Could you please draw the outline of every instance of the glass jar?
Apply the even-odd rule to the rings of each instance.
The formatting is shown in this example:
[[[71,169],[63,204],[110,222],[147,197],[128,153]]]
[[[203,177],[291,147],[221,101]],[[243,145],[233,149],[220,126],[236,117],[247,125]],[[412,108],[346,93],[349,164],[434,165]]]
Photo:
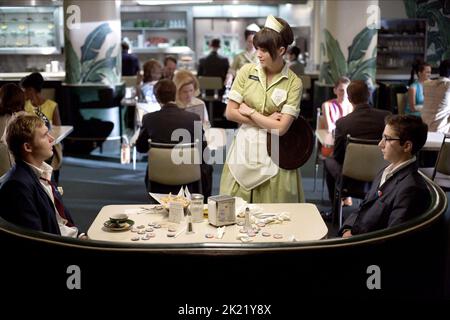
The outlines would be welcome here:
[[[198,222],[202,222],[204,218],[203,215],[203,206],[204,198],[202,194],[192,194],[191,196],[190,209],[192,217],[192,222],[196,223]]]

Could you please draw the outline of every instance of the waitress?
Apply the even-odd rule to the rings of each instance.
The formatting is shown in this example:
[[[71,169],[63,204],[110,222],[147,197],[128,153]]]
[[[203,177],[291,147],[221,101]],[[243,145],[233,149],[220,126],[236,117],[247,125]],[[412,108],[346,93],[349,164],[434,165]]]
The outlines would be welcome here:
[[[272,160],[267,152],[267,134],[265,129],[276,130],[280,136],[286,133],[294,120],[298,117],[300,110],[300,100],[302,89],[301,80],[290,70],[283,57],[288,47],[293,41],[293,33],[291,28],[284,19],[268,16],[264,28],[256,34],[253,41],[257,52],[258,64],[250,63],[243,66],[239,71],[230,92],[226,112],[227,119],[241,124],[236,136],[232,144],[223,169],[220,186],[220,194],[225,194],[242,197],[246,201],[254,203],[275,203],[304,202],[304,197],[299,170],[286,170],[278,167]]]

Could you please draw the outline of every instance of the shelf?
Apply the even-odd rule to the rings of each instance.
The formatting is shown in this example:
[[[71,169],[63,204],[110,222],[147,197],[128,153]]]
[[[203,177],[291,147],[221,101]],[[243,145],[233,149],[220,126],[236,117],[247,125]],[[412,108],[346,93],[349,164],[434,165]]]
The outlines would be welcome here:
[[[4,47],[0,47],[0,54],[37,54],[44,55],[59,54],[62,52],[56,47]]]
[[[407,55],[409,54],[420,55],[418,54],[423,55],[423,51],[416,51],[412,52],[399,50],[391,50],[385,51],[377,50],[377,54],[403,54]]]
[[[193,52],[190,47],[184,46],[176,46],[172,47],[163,48],[155,47],[145,47],[141,48],[137,47],[130,48],[132,52],[137,54],[144,53],[152,53],[159,54],[157,53],[178,54],[192,54]]]
[[[124,31],[140,31],[138,32],[147,31],[181,31],[185,32],[186,30],[186,28],[166,28],[148,27],[143,27],[145,28],[137,27],[138,28],[130,27],[123,27],[122,29],[122,33]]]
[[[409,34],[405,35],[399,34],[382,34],[378,33],[378,37],[391,38],[416,38],[420,39],[425,37],[424,36],[423,34],[421,35],[416,34],[414,35]]]

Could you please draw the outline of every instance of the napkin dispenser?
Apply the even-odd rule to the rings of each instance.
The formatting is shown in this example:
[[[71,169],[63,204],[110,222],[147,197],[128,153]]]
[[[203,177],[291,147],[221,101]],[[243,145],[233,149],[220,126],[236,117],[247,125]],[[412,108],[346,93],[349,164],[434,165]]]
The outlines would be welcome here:
[[[215,196],[210,196],[208,199],[208,219],[210,224],[218,227],[226,225],[230,225],[236,223],[235,206],[235,198],[227,195],[219,195]]]

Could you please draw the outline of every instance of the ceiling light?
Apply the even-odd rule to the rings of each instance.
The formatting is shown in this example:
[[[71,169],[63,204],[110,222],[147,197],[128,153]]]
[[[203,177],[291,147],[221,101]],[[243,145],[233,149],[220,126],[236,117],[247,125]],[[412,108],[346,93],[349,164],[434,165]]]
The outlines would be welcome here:
[[[164,0],[166,1],[158,0],[137,0],[136,2],[140,5],[163,5],[182,4],[186,4],[205,3],[210,3],[214,1],[212,0]]]

